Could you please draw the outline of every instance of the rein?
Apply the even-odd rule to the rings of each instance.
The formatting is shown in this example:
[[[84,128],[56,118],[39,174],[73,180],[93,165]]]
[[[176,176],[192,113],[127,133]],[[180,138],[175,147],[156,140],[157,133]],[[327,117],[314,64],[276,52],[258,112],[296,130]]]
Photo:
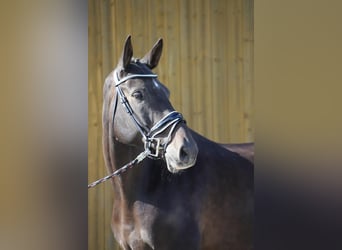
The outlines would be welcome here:
[[[115,176],[118,176],[134,166],[135,165],[139,163],[147,157],[148,153],[149,152],[145,151],[140,154],[132,161],[122,167],[111,174],[104,177],[88,185],[88,188],[90,188],[94,187],[99,184],[104,182]]]
[[[118,176],[129,169],[136,165],[142,161],[147,157],[154,159],[163,159],[164,157],[165,151],[172,138],[172,135],[175,129],[180,122],[185,122],[181,113],[174,111],[171,112],[165,116],[155,124],[153,126],[149,131],[145,131],[144,127],[141,124],[138,119],[135,115],[133,110],[122,90],[120,85],[130,79],[139,78],[157,78],[157,75],[153,74],[135,74],[129,75],[121,79],[120,80],[115,70],[114,72],[114,79],[116,90],[113,112],[112,121],[113,127],[117,107],[118,97],[120,97],[121,103],[125,108],[127,112],[132,119],[135,125],[142,136],[144,141],[144,151],[138,155],[135,159],[130,162],[114,172],[88,185],[88,188],[92,188],[99,184],[104,182],[115,176]],[[166,138],[157,136],[164,132],[170,128],[170,129]]]

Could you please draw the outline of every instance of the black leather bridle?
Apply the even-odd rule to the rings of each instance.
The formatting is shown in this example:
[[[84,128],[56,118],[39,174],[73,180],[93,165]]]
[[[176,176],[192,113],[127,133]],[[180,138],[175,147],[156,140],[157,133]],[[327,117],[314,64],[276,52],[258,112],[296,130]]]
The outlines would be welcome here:
[[[120,97],[121,102],[124,107],[131,118],[132,118],[133,122],[142,136],[143,138],[145,151],[149,152],[148,153],[147,157],[154,159],[160,159],[164,158],[165,151],[172,138],[172,135],[175,129],[180,122],[185,122],[182,114],[176,111],[172,111],[157,122],[147,132],[144,127],[139,121],[121,88],[120,85],[131,79],[140,78],[152,78],[155,82],[154,78],[157,78],[157,75],[153,74],[134,74],[128,75],[120,79],[119,78],[117,71],[114,71],[114,81],[116,89],[112,119],[112,123],[114,127],[114,120],[117,107],[118,97]],[[159,135],[167,131],[169,128],[169,131],[166,137],[159,137]]]
[[[120,85],[130,79],[139,78],[152,78],[155,82],[154,78],[157,78],[157,75],[153,74],[135,74],[129,75],[121,79],[120,80],[115,70],[114,73],[114,79],[116,90],[113,111],[112,120],[112,124],[114,127],[114,120],[118,102],[119,96],[121,101],[127,112],[132,119],[135,125],[138,129],[143,138],[144,144],[144,151],[140,153],[137,157],[127,164],[108,175],[89,184],[87,188],[92,188],[110,179],[115,176],[118,176],[125,172],[129,169],[141,162],[147,157],[154,159],[164,159],[166,149],[172,138],[172,134],[173,134],[178,124],[185,121],[183,118],[182,114],[176,111],[172,111],[152,126],[152,128],[147,131],[140,123],[122,90]],[[165,133],[169,128],[169,131],[166,137],[157,137],[160,135]]]

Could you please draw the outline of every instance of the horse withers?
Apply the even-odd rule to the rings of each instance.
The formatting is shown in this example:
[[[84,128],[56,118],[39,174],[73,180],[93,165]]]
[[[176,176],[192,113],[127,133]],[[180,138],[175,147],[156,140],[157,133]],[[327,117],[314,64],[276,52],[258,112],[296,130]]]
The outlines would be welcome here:
[[[243,157],[200,135],[187,127],[181,114],[174,110],[169,100],[169,91],[151,70],[157,66],[161,55],[163,43],[161,38],[142,59],[133,58],[133,51],[130,35],[126,40],[118,65],[106,78],[103,93],[103,147],[105,163],[110,174],[142,152],[146,152],[147,158],[136,167],[131,169],[120,176],[111,179],[114,193],[113,211],[111,224],[114,237],[123,249],[252,249],[253,199],[253,164]]]
[[[229,150],[237,153],[241,156],[245,158],[254,164],[254,143],[236,143],[234,144],[221,144],[223,147]]]

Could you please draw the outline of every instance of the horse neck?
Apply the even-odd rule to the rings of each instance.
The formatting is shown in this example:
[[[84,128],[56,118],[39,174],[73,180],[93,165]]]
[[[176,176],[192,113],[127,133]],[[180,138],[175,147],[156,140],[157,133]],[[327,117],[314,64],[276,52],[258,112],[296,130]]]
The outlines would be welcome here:
[[[136,185],[138,184],[141,177],[141,168],[137,165],[123,173],[122,173],[120,177],[115,177],[114,182],[114,189],[120,189],[120,197],[130,203],[136,195],[137,190]],[[135,159],[143,150],[142,148],[126,145],[116,141],[113,144],[113,153],[112,155],[113,161],[112,167],[114,171],[120,168]]]

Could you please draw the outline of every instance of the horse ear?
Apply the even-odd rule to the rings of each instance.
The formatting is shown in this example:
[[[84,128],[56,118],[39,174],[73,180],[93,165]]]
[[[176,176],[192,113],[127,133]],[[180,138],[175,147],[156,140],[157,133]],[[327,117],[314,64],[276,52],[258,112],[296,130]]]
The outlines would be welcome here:
[[[147,64],[147,66],[151,69],[155,68],[158,64],[159,60],[161,56],[163,45],[163,41],[161,37],[152,48],[140,61],[143,63]]]
[[[129,35],[126,39],[124,46],[124,48],[121,56],[119,60],[118,67],[118,68],[122,69],[126,69],[129,64],[130,64],[132,56],[133,56],[133,49],[131,41],[131,35]]]

